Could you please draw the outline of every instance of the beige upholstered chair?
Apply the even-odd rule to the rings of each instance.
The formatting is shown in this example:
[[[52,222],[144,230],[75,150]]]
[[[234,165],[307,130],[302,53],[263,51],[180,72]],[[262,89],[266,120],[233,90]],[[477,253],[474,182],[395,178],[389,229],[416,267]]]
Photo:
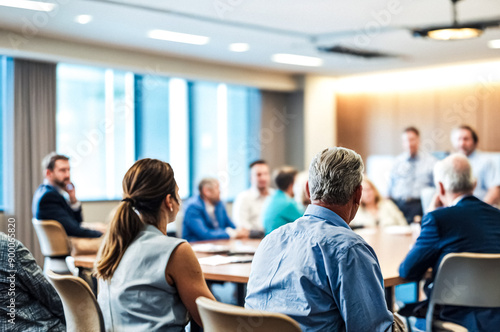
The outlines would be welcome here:
[[[468,331],[465,328],[452,323],[436,320],[434,316],[434,309],[435,305],[446,305],[489,308],[500,307],[500,288],[498,285],[500,278],[500,254],[455,253],[451,253],[444,257],[439,267],[434,283],[433,290],[431,295],[426,319],[427,331]]]
[[[289,317],[283,314],[247,309],[214,301],[204,297],[199,297],[196,301],[202,322],[204,331],[209,332],[227,332],[242,331],[265,332],[285,331],[290,332],[301,332],[299,324]]]
[[[66,323],[67,331],[77,331],[81,332],[92,331],[104,331],[104,322],[101,310],[96,299],[87,283],[81,278],[69,275],[60,275],[56,274],[51,271],[47,271],[46,275],[51,283],[53,284],[61,299],[63,304]]]
[[[73,261],[71,255],[71,245],[67,235],[62,225],[58,222],[54,220],[43,220],[33,219],[32,222],[39,241],[42,254],[45,256],[44,267],[45,272],[49,270],[59,274],[71,274],[78,275],[78,271],[74,267]]]

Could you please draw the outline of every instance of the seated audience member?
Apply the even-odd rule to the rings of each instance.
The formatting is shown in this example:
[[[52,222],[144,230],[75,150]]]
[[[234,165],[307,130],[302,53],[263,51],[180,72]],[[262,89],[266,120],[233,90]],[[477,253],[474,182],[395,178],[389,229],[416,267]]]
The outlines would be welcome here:
[[[190,315],[201,326],[201,322],[195,301],[197,297],[202,296],[214,299],[206,284],[198,261],[190,245],[183,239],[167,237],[166,232],[167,224],[174,221],[179,210],[181,202],[173,171],[169,164],[155,159],[143,159],[136,162],[128,171],[123,180],[124,198],[119,206],[107,232],[99,253],[95,269],[100,288],[98,299],[103,315],[107,331],[184,331]]]
[[[249,279],[245,306],[248,308],[287,314],[299,323],[303,331],[392,331],[394,316],[388,309],[385,300],[383,280],[377,258],[372,248],[358,235],[349,228],[349,223],[354,217],[360,203],[363,166],[362,158],[354,151],[344,148],[337,147],[323,150],[311,162],[307,187],[311,201],[303,217],[278,229],[265,237],[259,246],[253,260]]]
[[[302,171],[304,172],[299,172],[295,178],[293,191],[294,193],[294,198],[298,205],[301,210],[304,211],[310,203],[310,197],[308,197],[308,195],[306,191],[306,185],[308,178],[308,172],[306,171]]]
[[[73,237],[71,241],[76,252],[81,253],[87,252],[92,253],[97,252],[101,242],[100,238],[106,227],[98,225],[101,231],[82,227],[82,212],[81,203],[77,200],[74,187],[70,179],[70,166],[68,157],[53,152],[46,156],[42,162],[42,166],[45,171],[45,180],[38,188],[34,194],[32,206],[32,211],[34,218],[44,220],[55,220],[61,223],[69,237]]]
[[[350,224],[351,227],[358,227],[393,226],[397,225],[406,227],[407,223],[402,213],[398,208],[391,200],[383,198],[377,189],[371,181],[365,177],[364,178],[362,184],[363,190],[362,188],[361,204],[354,219]]]
[[[433,187],[432,170],[436,160],[433,156],[420,150],[420,138],[418,129],[414,127],[408,127],[403,131],[402,138],[403,147],[405,152],[397,157],[391,171],[389,182],[388,193],[389,197],[395,202],[399,209],[403,212],[408,224],[420,218],[423,214],[421,199],[422,188]]]
[[[200,181],[199,188],[199,196],[194,197],[186,203],[186,206],[183,223],[183,238],[190,242],[196,241],[220,239],[239,238],[248,238],[250,232],[245,229],[237,229],[228,216],[223,203],[220,199],[220,189],[218,180],[213,178],[206,178]]]
[[[452,144],[455,150],[465,155],[468,159],[471,165],[473,174],[476,179],[477,183],[474,191],[474,195],[488,204],[496,205],[500,204],[500,171],[499,167],[492,158],[477,149],[479,139],[477,133],[469,126],[463,125],[454,129],[451,134],[451,138]]]
[[[399,271],[401,277],[411,280],[420,280],[429,267],[433,268],[432,281],[445,254],[459,252],[488,253],[500,253],[500,211],[472,195],[475,183],[470,164],[465,156],[458,154],[453,154],[436,164],[434,171],[437,193],[433,201],[432,211],[425,215],[422,221],[421,232],[414,246],[400,266]],[[449,321],[462,325],[470,331],[496,331],[500,325],[500,308],[488,309],[446,307],[438,313],[440,320]],[[408,308],[402,308],[401,313],[408,315]],[[429,287],[425,289],[428,297],[433,287]],[[424,302],[414,308],[424,307],[424,315],[426,307]]]
[[[250,177],[251,187],[237,195],[232,210],[233,219],[238,227],[244,228],[250,230],[250,238],[259,238],[264,236],[262,221],[262,211],[263,205],[267,197],[275,191],[270,186],[270,172],[268,164],[263,160],[258,160],[250,163]]]
[[[274,230],[286,224],[294,221],[302,215],[302,212],[293,198],[294,194],[293,190],[295,178],[297,174],[297,170],[289,166],[279,169],[275,174],[274,181],[278,189],[274,194],[269,197],[265,203],[263,210],[263,223],[266,235],[270,233]]]
[[[0,297],[1,308],[0,331],[66,331],[65,321],[62,303],[55,289],[45,278],[41,269],[28,249],[20,242],[11,236],[12,233],[7,234],[0,232],[0,287],[2,295]]]

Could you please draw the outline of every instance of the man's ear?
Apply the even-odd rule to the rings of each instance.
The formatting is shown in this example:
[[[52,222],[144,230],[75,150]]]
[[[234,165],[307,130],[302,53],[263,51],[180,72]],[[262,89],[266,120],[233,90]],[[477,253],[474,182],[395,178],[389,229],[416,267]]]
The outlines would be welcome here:
[[[360,201],[362,194],[362,185],[359,185],[356,189],[354,195],[354,203],[358,205],[360,205]]]
[[[309,184],[309,182],[307,179],[305,186],[305,191],[306,195],[309,200],[311,199]]]
[[[442,182],[438,182],[438,188],[437,188],[440,195],[443,196],[445,195],[446,191]]]
[[[47,169],[45,171],[45,177],[48,178],[51,176],[52,172],[51,170]]]

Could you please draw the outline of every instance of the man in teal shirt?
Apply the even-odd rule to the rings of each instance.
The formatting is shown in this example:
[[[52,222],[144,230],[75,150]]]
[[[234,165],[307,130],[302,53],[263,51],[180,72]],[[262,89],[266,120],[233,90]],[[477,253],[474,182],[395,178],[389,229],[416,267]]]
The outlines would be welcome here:
[[[274,230],[301,217],[303,213],[293,198],[293,187],[297,171],[296,169],[287,166],[278,170],[274,178],[275,183],[278,189],[266,202],[263,209],[263,223],[266,235],[270,233]]]

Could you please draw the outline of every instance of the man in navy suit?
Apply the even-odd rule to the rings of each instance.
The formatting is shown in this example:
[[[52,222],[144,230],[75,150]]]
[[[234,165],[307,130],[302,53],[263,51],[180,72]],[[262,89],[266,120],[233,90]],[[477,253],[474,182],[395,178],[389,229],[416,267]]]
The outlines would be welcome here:
[[[42,163],[45,170],[45,178],[44,183],[39,186],[34,195],[32,206],[32,211],[34,218],[55,220],[62,224],[68,236],[79,238],[99,238],[103,234],[99,231],[82,227],[82,213],[81,204],[76,198],[75,189],[70,180],[70,166],[68,157],[53,152],[45,157]]]
[[[472,195],[476,182],[472,175],[472,169],[466,157],[460,154],[453,154],[437,163],[434,169],[434,177],[437,193],[433,201],[433,211],[424,216],[420,235],[399,269],[400,276],[410,280],[420,280],[430,266],[433,270],[432,281],[435,276],[441,261],[446,254],[460,252],[487,253],[500,253],[500,210],[488,205]],[[500,325],[500,308],[488,309],[463,308],[447,306],[440,311],[439,315],[441,320],[454,322],[474,331],[496,331]],[[427,287],[426,291],[429,296],[432,287]]]
[[[196,241],[220,239],[239,238],[248,238],[249,234],[248,230],[242,229],[236,230],[234,225],[228,216],[224,205],[220,199],[220,189],[218,179],[206,178],[199,183],[199,196],[194,197],[188,202],[186,206],[183,224],[183,237],[190,242]]]

